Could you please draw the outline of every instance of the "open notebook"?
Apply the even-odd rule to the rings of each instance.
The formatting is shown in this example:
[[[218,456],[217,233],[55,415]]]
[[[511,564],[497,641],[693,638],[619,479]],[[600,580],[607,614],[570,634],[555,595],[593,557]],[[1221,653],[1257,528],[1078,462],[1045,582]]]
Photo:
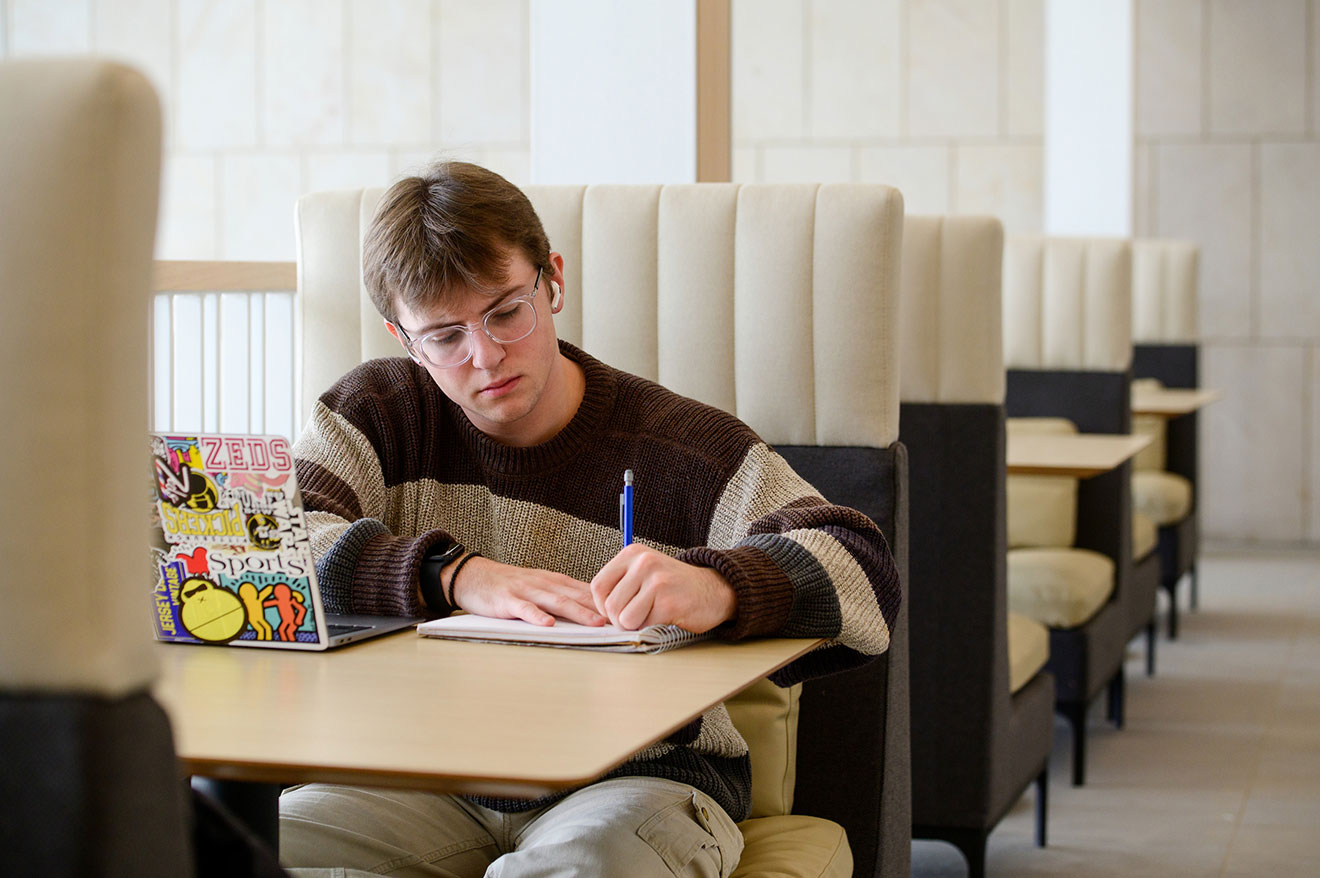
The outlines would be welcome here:
[[[421,635],[445,639],[584,649],[619,652],[656,653],[676,648],[707,638],[710,634],[696,634],[674,625],[654,625],[633,631],[623,630],[611,625],[600,627],[585,626],[560,620],[553,626],[539,626],[519,620],[496,619],[472,614],[462,614],[423,622],[416,628]]]

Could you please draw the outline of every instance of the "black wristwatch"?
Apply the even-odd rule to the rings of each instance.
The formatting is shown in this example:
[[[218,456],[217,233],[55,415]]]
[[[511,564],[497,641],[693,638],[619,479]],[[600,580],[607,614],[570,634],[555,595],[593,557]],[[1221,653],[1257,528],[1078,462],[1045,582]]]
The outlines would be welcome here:
[[[432,547],[423,558],[419,570],[420,591],[427,608],[434,612],[439,612],[448,605],[443,593],[441,575],[443,568],[457,559],[464,553],[465,549],[460,543],[455,542],[447,546],[440,544]]]

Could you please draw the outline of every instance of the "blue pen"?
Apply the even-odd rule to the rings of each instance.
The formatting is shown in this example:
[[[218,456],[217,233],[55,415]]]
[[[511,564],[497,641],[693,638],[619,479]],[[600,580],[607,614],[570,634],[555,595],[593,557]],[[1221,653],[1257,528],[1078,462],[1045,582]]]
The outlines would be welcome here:
[[[630,468],[624,471],[624,487],[621,499],[622,508],[621,513],[621,526],[623,537],[623,545],[628,547],[633,541],[633,518],[634,500],[633,495],[634,489],[633,485],[634,481],[633,472]]]

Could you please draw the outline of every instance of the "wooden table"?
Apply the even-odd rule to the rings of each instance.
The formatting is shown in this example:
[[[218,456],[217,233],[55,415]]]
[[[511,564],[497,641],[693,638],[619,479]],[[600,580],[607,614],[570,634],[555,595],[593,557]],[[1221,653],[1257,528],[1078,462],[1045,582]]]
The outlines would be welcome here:
[[[1191,413],[1223,397],[1220,390],[1176,388],[1145,389],[1137,387],[1132,390],[1131,406],[1133,414],[1142,415],[1154,415],[1170,418]]]
[[[1146,436],[1111,434],[1088,434],[1042,435],[1009,435],[1007,442],[1007,472],[1011,475],[1050,475],[1086,478],[1115,469],[1151,443],[1152,437]]]
[[[769,639],[735,644],[707,642],[656,655],[598,653],[576,650],[452,642],[423,638],[409,630],[324,653],[158,644],[163,671],[155,693],[171,717],[182,772],[227,780],[274,783],[323,782],[416,788],[447,792],[529,797],[587,783],[818,644],[815,639]]]

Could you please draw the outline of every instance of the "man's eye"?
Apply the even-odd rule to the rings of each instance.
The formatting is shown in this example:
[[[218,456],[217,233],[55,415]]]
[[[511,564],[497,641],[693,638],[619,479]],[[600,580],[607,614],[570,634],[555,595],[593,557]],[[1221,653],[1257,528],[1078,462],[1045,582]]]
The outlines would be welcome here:
[[[428,337],[427,344],[441,350],[454,348],[460,345],[464,337],[464,332],[457,330],[445,331]]]
[[[516,316],[522,304],[516,303],[491,314],[490,320],[500,322],[507,322]]]

